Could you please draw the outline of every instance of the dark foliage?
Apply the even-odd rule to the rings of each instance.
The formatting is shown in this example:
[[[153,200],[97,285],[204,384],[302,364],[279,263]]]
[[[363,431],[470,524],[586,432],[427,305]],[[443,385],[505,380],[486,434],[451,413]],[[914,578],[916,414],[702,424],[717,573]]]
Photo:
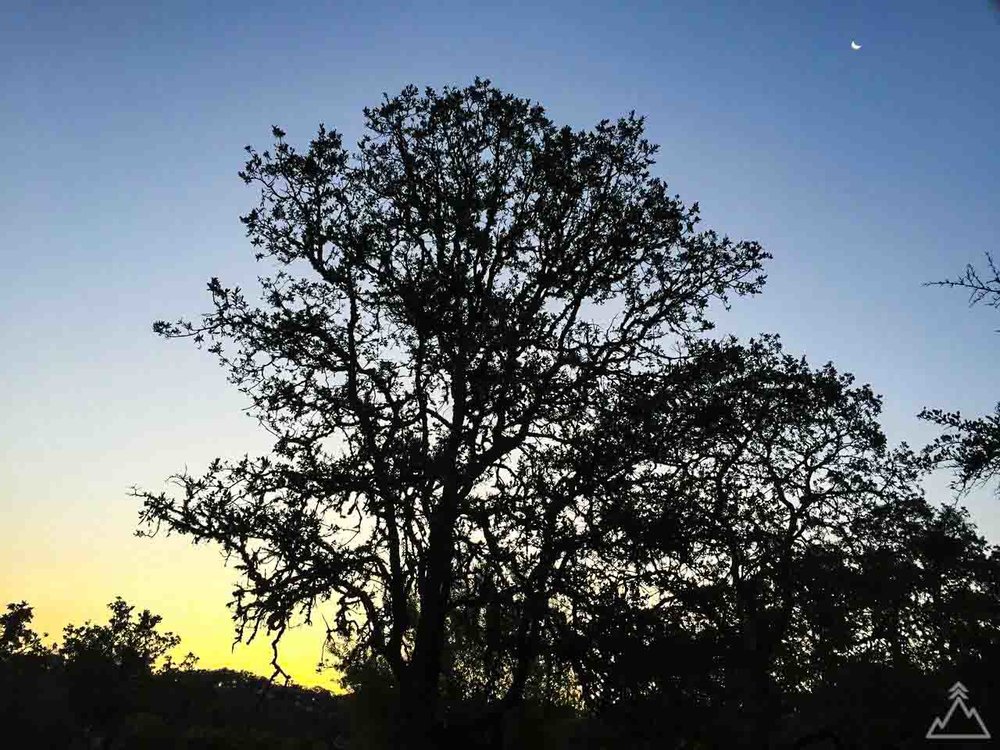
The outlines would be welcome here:
[[[346,669],[372,661],[384,666],[401,692],[401,743],[429,742],[440,716],[451,623],[462,614],[457,590],[470,567],[515,568],[517,577],[532,577],[533,560],[520,560],[503,525],[521,522],[520,511],[490,497],[491,487],[502,491],[512,461],[560,443],[587,422],[619,381],[670,361],[665,336],[679,341],[711,326],[704,315],[710,303],[760,290],[765,253],[756,245],[697,230],[698,208],[684,206],[650,170],[656,148],[643,138],[643,120],[633,115],[583,131],[553,125],[540,107],[478,81],[468,88],[420,93],[413,87],[365,112],[367,132],[351,155],[337,133],[322,128],[303,155],[289,145],[278,127],[273,151],[251,153],[242,177],[261,188],[261,204],[243,218],[259,259],[270,258],[281,270],[262,281],[263,308],[213,279],[209,286],[216,309],[199,323],[156,324],[159,333],[208,341],[233,381],[251,399],[253,412],[276,439],[271,457],[214,462],[205,476],[176,476],[179,496],[142,492],[144,523],[220,544],[245,577],[232,604],[241,635],[253,637],[261,627],[278,639],[297,614],[309,619],[318,604],[333,602],[331,638]],[[522,701],[538,643],[534,600],[513,652],[493,683],[509,706]],[[528,532],[540,538],[558,514],[553,510]],[[506,594],[499,590],[493,608],[503,608]]]
[[[231,604],[240,639],[266,633],[276,651],[286,628],[328,610],[328,647],[353,694],[342,717],[354,747],[908,747],[919,741],[955,676],[992,696],[1000,646],[1000,560],[958,507],[940,509],[923,498],[920,477],[933,462],[954,460],[964,484],[991,472],[996,423],[927,414],[956,430],[922,455],[888,445],[879,424],[880,397],[831,365],[816,368],[784,352],[776,338],[710,340],[708,310],[762,289],[764,250],[700,229],[697,204],[687,208],[651,171],[655,151],[635,114],[582,131],[553,125],[541,107],[477,81],[467,88],[402,92],[365,111],[366,133],[352,153],[324,126],[302,154],[274,127],[274,149],[250,154],[241,178],[260,190],[260,204],[243,218],[257,258],[272,265],[258,304],[214,278],[209,285],[214,309],[196,322],[156,323],[157,333],[207,344],[276,442],[267,457],[214,460],[203,475],[175,475],[173,493],[142,491],[142,531],[176,533],[219,545],[241,575]],[[156,673],[164,705],[203,689],[188,671]],[[958,285],[1000,290],[971,272]],[[132,668],[99,650],[120,676]],[[876,714],[877,695],[891,695],[891,706]],[[154,654],[165,641],[153,639],[140,654]]]
[[[30,627],[32,612],[26,603],[10,604],[0,623],[4,628],[4,647],[0,652],[0,723],[4,728],[4,747],[124,750],[139,748],[233,748],[286,748],[290,750],[323,750],[339,746],[348,725],[345,701],[322,690],[275,686],[261,677],[228,670],[197,670],[192,655],[175,664],[166,652],[179,644],[178,636],[157,631],[160,618],[146,610],[133,617],[133,607],[116,598],[108,624],[67,625],[61,647],[45,647]]]

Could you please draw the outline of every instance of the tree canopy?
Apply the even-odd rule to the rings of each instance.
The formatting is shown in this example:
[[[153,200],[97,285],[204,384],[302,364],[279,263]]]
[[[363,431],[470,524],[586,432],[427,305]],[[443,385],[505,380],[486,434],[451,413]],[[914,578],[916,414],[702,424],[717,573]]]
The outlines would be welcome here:
[[[0,615],[0,659],[8,659],[21,656],[37,656],[47,653],[41,636],[30,627],[33,619],[33,609],[26,601],[8,603],[5,612]]]
[[[628,713],[638,709],[655,731],[663,717],[699,716],[714,735],[673,726],[691,741],[762,748],[780,727],[811,721],[801,699],[835,684],[859,664],[922,675],[973,655],[986,663],[997,654],[997,555],[959,510],[932,507],[918,485],[929,462],[904,446],[890,447],[879,425],[881,399],[831,364],[815,367],[784,352],[777,337],[712,338],[712,316],[737,296],[760,293],[768,254],[754,241],[735,241],[700,227],[698,204],[685,205],[652,170],[657,147],[644,138],[644,120],[633,113],[583,130],[554,124],[542,107],[477,79],[470,87],[419,90],[412,86],[364,111],[365,132],[353,149],[324,125],[301,152],[274,126],[272,148],[249,151],[241,176],[261,197],[243,220],[257,260],[269,266],[256,301],[213,277],[208,286],[213,308],[201,318],[153,325],[166,338],[190,338],[214,355],[275,443],[267,456],[215,459],[204,473],[179,473],[168,492],[140,490],[142,534],[177,533],[219,545],[241,575],[231,604],[239,638],[271,637],[279,676],[278,643],[289,626],[323,616],[335,662],[355,690],[378,681],[390,696],[394,747],[437,747],[461,725],[467,743],[502,747],[504,717],[531,704],[570,706],[635,730]]]
[[[156,324],[163,336],[205,339],[276,441],[271,456],[213,463],[204,476],[178,475],[179,495],[144,493],[144,522],[221,544],[245,577],[233,605],[242,633],[283,632],[297,612],[308,618],[317,604],[332,598],[336,608],[331,628],[347,648],[345,660],[382,659],[408,696],[414,723],[434,715],[448,620],[465,543],[490,531],[478,528],[490,487],[497,487],[512,458],[558,442],[597,407],[615,381],[670,360],[665,337],[678,341],[709,327],[708,305],[760,290],[766,253],[754,242],[738,242],[698,228],[698,206],[685,207],[650,170],[656,148],[643,138],[643,120],[635,114],[582,131],[554,125],[541,107],[478,81],[466,88],[419,92],[413,86],[365,111],[366,134],[349,154],[337,132],[321,128],[305,153],[297,153],[276,127],[274,150],[250,153],[242,178],[261,189],[261,204],[242,219],[259,258],[275,260],[279,270],[262,280],[261,307],[214,279],[209,286],[215,308],[198,323]],[[507,555],[482,544],[479,555]]]

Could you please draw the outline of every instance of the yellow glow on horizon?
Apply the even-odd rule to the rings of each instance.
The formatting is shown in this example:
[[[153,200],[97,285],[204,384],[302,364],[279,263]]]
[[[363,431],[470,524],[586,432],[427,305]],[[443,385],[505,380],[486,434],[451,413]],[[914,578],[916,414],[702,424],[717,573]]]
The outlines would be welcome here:
[[[54,518],[42,513],[20,513],[15,524],[0,522],[0,608],[11,602],[26,600],[34,609],[33,630],[47,634],[46,645],[59,640],[65,624],[106,623],[109,615],[107,604],[119,595],[138,610],[147,609],[164,617],[159,629],[172,632],[182,638],[175,659],[190,651],[199,657],[198,668],[243,670],[269,678],[272,672],[270,639],[262,631],[251,645],[241,644],[233,648],[235,629],[227,606],[238,572],[225,566],[216,548],[193,545],[183,537],[144,539],[133,536],[135,513],[114,513],[99,519],[76,518],[70,513]],[[330,669],[317,673],[325,633],[322,618],[316,617],[313,625],[291,628],[280,642],[279,662],[296,684],[339,690],[338,675]]]

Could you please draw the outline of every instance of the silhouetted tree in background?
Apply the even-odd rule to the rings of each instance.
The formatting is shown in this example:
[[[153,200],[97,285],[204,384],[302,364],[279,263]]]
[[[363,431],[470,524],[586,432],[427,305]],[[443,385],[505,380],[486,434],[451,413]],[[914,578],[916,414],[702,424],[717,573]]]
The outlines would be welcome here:
[[[775,338],[741,344],[731,340],[691,346],[688,358],[662,373],[637,379],[637,390],[609,406],[606,423],[593,432],[593,449],[579,452],[581,474],[604,471],[597,492],[589,492],[588,518],[602,519],[589,529],[586,520],[566,528],[588,565],[567,594],[570,604],[553,615],[556,643],[569,648],[568,659],[582,683],[584,703],[608,715],[639,706],[645,722],[629,717],[618,729],[638,732],[657,744],[650,723],[659,723],[660,737],[697,734],[692,724],[711,727],[710,741],[726,746],[765,747],[799,699],[854,660],[930,671],[958,657],[991,649],[1000,630],[995,554],[954,511],[933,511],[919,492],[920,461],[907,448],[889,449],[879,425],[880,399],[829,365],[813,371],[805,362],[783,354]]]
[[[30,626],[34,611],[24,602],[9,604],[0,619],[0,720],[3,747],[48,748],[63,750],[134,750],[138,748],[270,749],[326,750],[349,731],[350,713],[340,700],[323,690],[273,686],[261,677],[231,670],[199,670],[191,653],[177,663],[168,652],[179,644],[178,636],[158,630],[162,619],[146,610],[139,612],[119,598],[110,604],[111,615],[107,624],[67,625],[61,646],[46,646]]]
[[[862,530],[866,518],[883,506],[913,501],[912,472],[904,455],[889,452],[877,421],[879,402],[867,387],[851,387],[852,379],[829,367],[813,371],[804,362],[783,354],[775,339],[762,339],[743,346],[731,341],[707,344],[692,364],[689,395],[654,386],[642,406],[643,441],[657,446],[649,456],[649,492],[624,498],[620,504],[643,543],[634,548],[629,573],[642,584],[630,606],[642,606],[710,651],[711,660],[697,665],[706,690],[713,690],[715,702],[731,709],[723,722],[734,730],[733,743],[761,747],[780,715],[782,695],[820,678],[824,652],[853,645],[836,643],[834,622],[823,622],[821,606],[838,592],[819,589],[830,582],[834,560],[849,568],[845,558],[860,555],[874,540]],[[650,672],[647,683],[631,687],[656,694],[662,677]],[[613,623],[598,620],[588,635],[601,640]],[[641,640],[613,637],[607,646],[635,648]],[[836,615],[859,621],[866,613],[840,607]],[[596,665],[612,661],[598,651],[593,657]],[[604,667],[612,683],[624,676]],[[656,434],[667,432],[674,439],[656,442]]]
[[[69,713],[70,702],[64,684],[46,678],[60,663],[54,646],[49,647],[44,644],[45,634],[39,635],[31,626],[34,615],[33,608],[25,601],[9,603],[0,618],[0,723],[4,742],[15,742],[22,737],[40,747],[58,747],[61,740],[71,733]]]
[[[107,624],[85,623],[79,626],[66,625],[58,653],[63,660],[71,702],[82,725],[113,739],[120,730],[124,718],[145,701],[144,693],[150,689],[151,677],[156,673],[177,668],[169,654],[181,641],[174,633],[158,631],[162,618],[146,609],[134,614],[134,607],[119,598],[108,604],[111,614]],[[180,666],[187,669],[193,666],[195,657],[190,653]]]
[[[181,639],[171,632],[161,633],[157,629],[163,618],[144,609],[133,618],[134,607],[119,597],[108,605],[111,615],[106,625],[95,624],[88,621],[80,626],[68,625],[64,630],[60,654],[71,663],[98,660],[109,663],[126,672],[134,674],[150,674],[159,667],[170,669],[173,665],[169,652],[179,645]]]
[[[7,660],[22,657],[40,657],[46,655],[48,651],[42,642],[45,635],[39,636],[30,626],[33,619],[33,610],[26,601],[15,603],[9,603],[6,608],[6,612],[0,615],[0,659]]]
[[[244,576],[233,605],[241,636],[252,637],[262,627],[279,638],[298,613],[308,619],[317,605],[332,598],[336,610],[332,627],[344,664],[383,663],[400,690],[400,746],[428,747],[443,712],[439,700],[450,630],[470,564],[507,569],[516,579],[544,575],[550,563],[545,537],[566,520],[560,509],[523,517],[497,496],[513,462],[560,443],[594,416],[619,381],[669,362],[665,336],[675,343],[710,326],[704,315],[710,302],[759,291],[765,254],[758,245],[697,231],[698,206],[687,208],[649,171],[656,148],[643,139],[643,121],[634,115],[584,131],[556,127],[539,107],[478,81],[467,88],[420,92],[413,87],[365,112],[367,133],[349,155],[338,133],[322,128],[303,155],[288,145],[277,127],[274,151],[251,152],[242,177],[261,187],[261,205],[243,219],[257,252],[284,267],[263,281],[263,308],[213,279],[209,286],[216,309],[199,323],[156,324],[166,337],[206,339],[276,441],[271,457],[214,462],[204,476],[178,475],[179,496],[142,492],[144,523],[220,544]],[[527,668],[541,645],[532,613],[516,633],[517,648],[499,675],[505,702],[519,702],[527,685]],[[544,558],[518,559],[523,534],[496,533],[505,524],[523,525]],[[529,614],[541,606],[535,597],[519,602]],[[490,596],[486,577],[475,595]],[[508,604],[499,591],[493,607]]]

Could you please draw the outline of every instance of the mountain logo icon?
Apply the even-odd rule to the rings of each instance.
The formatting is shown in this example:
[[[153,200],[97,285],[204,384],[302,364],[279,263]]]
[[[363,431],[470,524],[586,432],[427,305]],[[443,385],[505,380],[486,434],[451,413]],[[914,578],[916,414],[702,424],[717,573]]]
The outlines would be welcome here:
[[[960,682],[956,682],[949,690],[949,697],[952,702],[949,709],[943,718],[939,717],[935,718],[925,736],[926,739],[948,740],[970,740],[981,739],[986,740],[992,738],[976,708],[969,706],[966,701],[968,697],[968,689]]]

